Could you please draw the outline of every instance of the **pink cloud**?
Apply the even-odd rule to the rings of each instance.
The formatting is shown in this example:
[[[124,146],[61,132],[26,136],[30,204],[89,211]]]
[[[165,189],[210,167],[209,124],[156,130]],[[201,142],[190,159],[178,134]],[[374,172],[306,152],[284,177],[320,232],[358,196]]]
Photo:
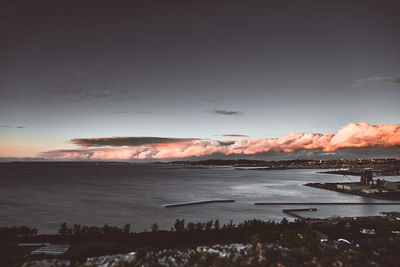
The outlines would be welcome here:
[[[324,134],[304,133],[290,133],[280,138],[245,139],[233,141],[226,141],[224,142],[212,140],[184,139],[162,139],[162,143],[144,142],[134,146],[98,147],[100,148],[87,149],[87,146],[81,146],[85,149],[69,150],[60,150],[45,152],[40,155],[45,157],[56,159],[83,159],[106,160],[150,159],[177,158],[194,157],[210,155],[217,153],[228,155],[235,154],[242,154],[247,155],[271,151],[278,152],[291,152],[302,149],[311,150],[320,150],[328,152],[334,151],[343,148],[361,148],[377,146],[384,147],[400,145],[400,124],[385,124],[371,125],[364,123],[350,123],[339,130],[336,134],[328,133]]]

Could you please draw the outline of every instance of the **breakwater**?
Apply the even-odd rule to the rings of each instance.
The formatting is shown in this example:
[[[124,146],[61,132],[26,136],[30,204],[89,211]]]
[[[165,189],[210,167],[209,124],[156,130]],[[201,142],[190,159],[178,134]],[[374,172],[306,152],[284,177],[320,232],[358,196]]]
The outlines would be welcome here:
[[[235,202],[235,200],[231,200],[229,199],[227,200],[207,200],[203,201],[187,202],[183,203],[167,204],[164,205],[165,208],[177,207],[181,206],[198,205],[202,204],[217,203],[224,203]]]
[[[256,205],[400,205],[400,202],[312,202],[314,203],[308,202],[257,202],[253,204]]]

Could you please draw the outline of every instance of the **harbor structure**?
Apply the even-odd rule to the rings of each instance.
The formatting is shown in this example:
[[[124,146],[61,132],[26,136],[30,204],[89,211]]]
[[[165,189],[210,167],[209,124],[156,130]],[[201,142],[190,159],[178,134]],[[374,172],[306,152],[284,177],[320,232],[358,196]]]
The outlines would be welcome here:
[[[360,182],[362,185],[366,185],[366,186],[370,185],[370,184],[373,180],[373,172],[369,170],[364,169],[361,173]]]

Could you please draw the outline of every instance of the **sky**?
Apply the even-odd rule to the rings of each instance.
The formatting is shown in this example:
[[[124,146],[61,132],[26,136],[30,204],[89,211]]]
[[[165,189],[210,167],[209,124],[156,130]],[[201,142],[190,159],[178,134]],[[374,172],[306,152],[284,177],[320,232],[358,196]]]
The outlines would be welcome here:
[[[193,1],[17,0],[0,0],[0,157],[32,157],[52,159],[148,159],[229,156],[236,155],[242,157],[257,156],[267,158],[274,153],[300,157],[312,152],[311,156],[327,155],[348,149],[360,149],[362,155],[400,157],[400,33],[400,1]]]

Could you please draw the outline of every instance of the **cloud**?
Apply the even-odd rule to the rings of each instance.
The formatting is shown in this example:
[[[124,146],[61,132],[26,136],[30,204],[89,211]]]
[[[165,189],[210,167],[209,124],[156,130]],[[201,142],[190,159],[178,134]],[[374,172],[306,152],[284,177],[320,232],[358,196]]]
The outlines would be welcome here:
[[[16,99],[38,99],[46,101],[52,101],[56,99],[62,99],[67,101],[76,102],[81,102],[95,100],[110,100],[115,102],[119,100],[120,96],[118,94],[114,94],[107,90],[90,89],[91,85],[82,86],[76,86],[76,88],[69,88],[66,86],[63,88],[61,83],[56,83],[56,84],[47,88],[41,88],[37,90],[34,89],[29,91],[28,90],[15,93],[3,94],[3,98]],[[126,97],[132,100],[132,97]]]
[[[24,126],[18,126],[4,125],[0,125],[0,127],[5,128],[15,128],[22,129],[27,127]]]
[[[291,133],[279,138],[246,139],[226,142],[214,140],[150,137],[121,137],[107,138],[73,139],[72,142],[82,147],[82,149],[70,150],[58,150],[41,153],[40,156],[51,159],[72,159],[117,160],[140,159],[152,159],[202,157],[217,154],[228,156],[229,155],[252,155],[266,153],[292,153],[298,151],[332,153],[339,150],[352,148],[351,149],[400,146],[400,124],[387,124],[371,125],[364,123],[350,123],[339,130],[336,134],[328,133],[324,134],[306,133]]]
[[[42,158],[48,159],[69,160],[92,159],[93,154],[94,153],[89,150],[84,150],[80,149],[82,150],[56,150],[45,152],[39,153],[44,157]]]
[[[130,83],[128,83],[120,69],[116,69],[110,68],[103,64],[85,65],[74,64],[72,63],[64,66],[58,69],[54,69],[54,73],[36,83],[28,88],[17,88],[11,92],[4,93],[3,97],[11,99],[18,99],[48,101],[53,102],[58,100],[79,103],[97,102],[106,103],[127,102],[139,100],[140,98],[132,88]],[[109,77],[115,77],[112,79]]]
[[[400,84],[400,78],[398,77],[394,77],[396,78],[393,78],[387,81],[388,83],[395,84]]]
[[[90,147],[113,146],[135,146],[152,145],[156,145],[168,143],[172,143],[189,142],[197,139],[192,138],[188,139],[182,138],[174,138],[152,137],[113,137],[109,138],[88,138],[86,139],[82,138],[72,139],[71,142],[77,145],[84,147]]]
[[[397,75],[389,76],[373,76],[361,79],[356,80],[354,84],[350,87],[352,88],[363,87],[379,87],[384,85],[395,84],[400,84],[400,74],[395,74]]]
[[[227,116],[236,115],[242,115],[242,112],[238,111],[232,111],[219,109],[215,109],[211,111],[207,111],[210,113],[221,115],[229,115]]]
[[[153,112],[149,111],[138,111],[134,112],[124,111],[115,111],[110,113],[115,114],[131,114],[142,115],[146,115],[153,114]]]
[[[109,91],[105,90],[101,92],[98,92],[92,95],[93,97],[97,98],[101,98],[110,97],[111,95],[111,93]]]
[[[248,135],[236,134],[225,134],[222,136],[227,137],[250,137]]]

